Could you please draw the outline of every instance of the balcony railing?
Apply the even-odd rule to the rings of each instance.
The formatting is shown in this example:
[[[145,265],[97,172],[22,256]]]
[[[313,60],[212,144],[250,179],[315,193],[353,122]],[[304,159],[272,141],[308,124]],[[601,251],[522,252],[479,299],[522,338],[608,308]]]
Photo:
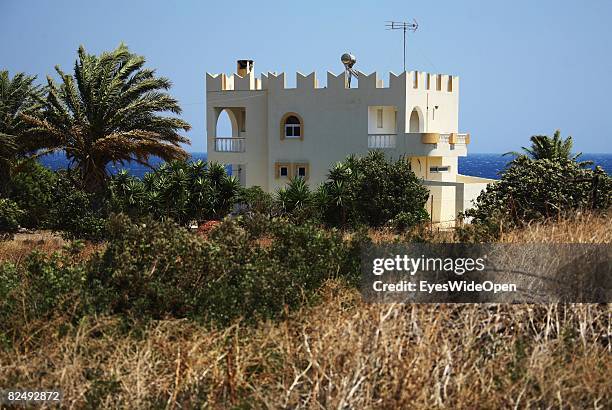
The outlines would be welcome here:
[[[215,138],[215,152],[245,152],[246,147],[246,143],[245,138],[228,138],[222,137],[224,138]]]
[[[445,134],[439,134],[439,143],[446,143],[460,145],[465,145],[469,143],[469,138],[470,138],[468,133],[449,133]]]
[[[372,149],[376,149],[395,148],[396,146],[396,134],[372,134],[368,136],[368,148]]]
[[[455,134],[456,138],[455,140],[455,144],[461,144],[465,145],[470,143],[469,142],[470,137],[469,133],[458,133],[460,134]]]

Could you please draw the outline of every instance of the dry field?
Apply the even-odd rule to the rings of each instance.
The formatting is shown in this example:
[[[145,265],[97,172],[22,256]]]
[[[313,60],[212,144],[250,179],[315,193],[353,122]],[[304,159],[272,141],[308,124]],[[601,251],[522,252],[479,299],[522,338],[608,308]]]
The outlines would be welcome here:
[[[43,231],[35,233],[20,233],[16,234],[13,240],[7,241],[0,241],[0,261],[11,261],[17,263],[34,250],[36,250],[47,253],[51,253],[55,251],[61,250],[66,243],[62,238],[50,232]]]
[[[612,409],[612,305],[372,305],[363,303],[358,292],[332,280],[321,291],[321,303],[290,314],[286,320],[261,322],[255,327],[238,323],[220,330],[185,320],[156,321],[143,328],[128,330],[118,318],[91,317],[73,326],[61,322],[29,324],[38,337],[35,341],[20,341],[9,351],[0,351],[0,386],[63,388],[65,408],[214,408],[411,409],[541,408]],[[533,226],[503,235],[503,242],[612,242],[612,221],[604,216],[583,215],[553,224]]]
[[[0,262],[9,261],[17,264],[33,251],[44,252],[42,253],[50,254],[57,251],[61,251],[69,242],[65,240],[59,235],[49,231],[39,231],[34,233],[20,233],[16,234],[13,240],[7,241],[0,241]],[[81,258],[85,259],[93,253],[104,248],[103,244],[86,243],[81,253]]]
[[[0,355],[0,385],[25,387],[62,386],[66,407],[84,407],[87,401],[102,407],[139,408],[187,408],[208,406],[214,408],[433,408],[471,409],[476,408],[609,408],[612,403],[610,328],[612,310],[606,305],[539,306],[479,305],[367,305],[361,302],[359,294],[336,283],[329,283],[324,290],[321,305],[300,311],[283,322],[265,322],[255,328],[238,324],[222,330],[210,331],[191,322],[178,320],[155,322],[143,331],[123,333],[118,319],[98,318],[84,321],[63,336],[57,333],[59,322],[42,329],[45,338],[36,346],[22,346]]]

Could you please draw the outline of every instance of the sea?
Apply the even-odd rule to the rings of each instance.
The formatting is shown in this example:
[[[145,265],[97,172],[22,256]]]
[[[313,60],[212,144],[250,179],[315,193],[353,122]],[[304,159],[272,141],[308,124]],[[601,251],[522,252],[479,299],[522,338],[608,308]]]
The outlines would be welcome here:
[[[459,157],[459,173],[466,175],[495,179],[499,179],[499,174],[505,167],[512,157],[496,153],[471,153],[466,157]],[[63,153],[55,153],[40,158],[39,161],[45,166],[55,170],[68,168],[69,163]],[[601,166],[608,174],[612,174],[612,154],[583,154],[580,159],[593,161],[595,165]],[[126,169],[131,175],[141,178],[151,169],[136,163],[129,163],[122,167],[120,166],[109,165],[108,169],[110,173],[115,173],[122,169]],[[192,161],[202,160],[206,161],[208,155],[204,152],[194,152],[190,154]],[[159,165],[164,161],[156,157],[150,160],[151,165],[155,167]]]

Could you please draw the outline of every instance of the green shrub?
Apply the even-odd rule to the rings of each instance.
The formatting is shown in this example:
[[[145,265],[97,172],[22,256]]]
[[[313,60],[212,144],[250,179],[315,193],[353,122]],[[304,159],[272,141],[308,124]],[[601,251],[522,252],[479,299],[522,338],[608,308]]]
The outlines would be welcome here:
[[[48,226],[49,222],[50,210],[53,208],[55,199],[55,188],[57,181],[57,175],[52,171],[36,161],[30,160],[26,160],[16,167],[17,171],[12,177],[9,187],[9,195],[11,199],[15,201],[24,212],[20,219],[21,226],[28,228],[43,228]]]
[[[10,262],[0,263],[0,332],[5,334],[19,328],[24,324],[34,320],[45,319],[55,315],[77,317],[83,313],[86,306],[84,302],[86,300],[84,284],[86,279],[86,266],[77,259],[78,252],[82,249],[82,244],[77,242],[68,247],[62,252],[56,252],[51,255],[46,255],[40,252],[33,252],[18,266]]]
[[[85,239],[95,241],[101,241],[105,239],[105,228],[107,215],[105,208],[105,201],[104,197],[80,190],[69,172],[58,173],[58,178],[54,190],[54,203],[49,215],[49,224],[50,228],[56,231],[61,232],[63,236],[69,239]]]
[[[424,207],[429,195],[428,191],[410,169],[408,162],[403,159],[389,161],[381,151],[372,151],[363,158],[351,156],[331,169],[326,182],[320,188],[315,199],[320,207],[324,219],[329,226],[348,226],[356,227],[362,225],[373,227],[380,227],[396,219],[398,226],[409,227],[429,219]]]
[[[389,226],[399,231],[404,231],[408,229],[416,226],[426,220],[429,216],[424,208],[417,212],[401,212],[389,221]]]
[[[131,224],[122,217],[114,217],[110,230],[110,239],[104,254],[94,258],[91,264],[88,286],[92,291],[96,306],[104,306],[112,313],[122,313],[138,317],[200,317],[224,324],[242,315],[249,320],[259,317],[275,317],[305,301],[310,300],[325,280],[334,277],[357,277],[358,260],[357,244],[345,244],[338,232],[325,231],[308,224],[301,226],[290,225],[283,221],[272,221],[268,231],[271,241],[271,246],[260,246],[254,242],[252,236],[233,221],[225,221],[204,240],[169,222],[148,221],[144,224]]]
[[[241,188],[236,202],[239,204],[241,214],[257,214],[271,216],[274,211],[274,200],[272,195],[266,192],[259,186],[254,186],[247,188]]]
[[[356,286],[359,278],[361,244],[368,239],[364,233],[354,235],[354,239],[346,241],[336,230],[323,230],[311,224],[293,225],[284,220],[269,219],[265,229],[268,242],[261,244],[253,240],[253,236],[234,221],[224,221],[204,239],[169,221],[148,220],[134,225],[126,215],[112,215],[106,228],[108,241],[104,251],[93,255],[89,260],[81,260],[82,243],[77,241],[62,251],[49,256],[35,252],[18,264],[0,262],[0,340],[11,340],[11,335],[28,330],[22,325],[38,319],[61,317],[74,321],[87,314],[118,314],[136,321],[166,318],[191,318],[225,324],[241,317],[248,321],[278,317],[302,304],[316,300],[318,291],[325,281],[332,278],[342,278]]]
[[[112,177],[109,184],[109,202],[110,210],[115,213],[122,213],[128,215],[132,220],[137,220],[149,214],[148,193],[143,182],[139,179],[129,175],[127,171],[122,170]]]
[[[0,239],[7,239],[12,237],[19,227],[19,221],[24,213],[13,200],[5,198],[0,198]]]
[[[581,165],[571,160],[561,160],[553,161],[546,159],[533,160],[523,156],[511,161],[501,176],[501,180],[490,185],[476,199],[474,208],[465,212],[465,216],[472,218],[472,223],[484,227],[491,233],[507,227],[521,226],[532,221],[543,220],[556,217],[577,209],[607,209],[612,203],[612,179],[600,169],[595,170],[583,169]],[[592,179],[597,176],[599,180],[596,203],[593,203]]]
[[[202,287],[201,275],[206,271],[207,253],[207,246],[194,235],[170,222],[159,222],[148,220],[142,224],[131,224],[125,215],[111,216],[109,227],[109,240],[104,254],[94,257],[91,264],[88,285],[93,291],[95,296],[95,306],[103,307],[112,313],[133,313],[135,317],[144,316],[159,318],[166,316],[182,317],[194,312],[197,305],[198,295]]]

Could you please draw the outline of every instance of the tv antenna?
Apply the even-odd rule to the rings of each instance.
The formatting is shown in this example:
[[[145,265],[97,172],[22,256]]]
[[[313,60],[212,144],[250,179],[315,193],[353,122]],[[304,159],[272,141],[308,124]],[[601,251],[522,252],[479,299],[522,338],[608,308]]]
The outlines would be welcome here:
[[[387,30],[403,30],[403,68],[406,72],[406,37],[407,31],[415,32],[418,28],[418,23],[414,18],[412,23],[392,21],[388,21],[384,24]]]
[[[345,83],[350,89],[351,79],[353,76],[358,77],[358,73],[352,68],[356,61],[356,57],[349,53],[344,53],[341,57],[341,61],[345,67]]]

